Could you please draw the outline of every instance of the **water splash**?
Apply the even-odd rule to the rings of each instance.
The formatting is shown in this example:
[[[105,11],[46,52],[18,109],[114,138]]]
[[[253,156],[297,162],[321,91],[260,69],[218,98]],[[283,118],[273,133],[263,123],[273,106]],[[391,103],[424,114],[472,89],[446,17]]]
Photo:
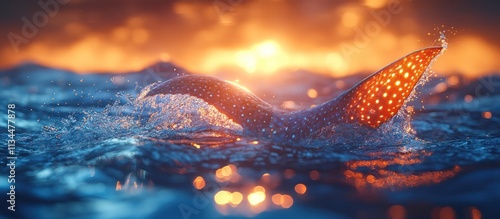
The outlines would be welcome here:
[[[443,30],[439,32],[440,34],[440,38],[439,36],[438,42],[440,42],[442,47],[443,47],[443,51],[447,49],[448,47],[448,41],[445,35],[446,30]]]
[[[453,36],[457,34],[457,31],[453,28],[455,27],[447,27],[444,25],[440,25],[442,26],[435,27],[434,30],[435,31],[440,34],[437,40],[435,40],[435,44],[436,44],[443,47],[442,53],[448,49],[448,37],[445,35],[449,35],[451,34]],[[437,37],[436,34],[434,34],[428,33],[429,36]]]
[[[149,97],[144,97],[155,84],[143,88],[136,100],[132,103],[135,109],[133,111],[141,122],[140,124],[159,130],[189,131],[195,129],[191,131],[200,131],[199,127],[209,130],[213,129],[218,130],[222,129],[230,132],[234,131],[239,132],[243,129],[239,124],[235,123],[225,115],[221,113],[213,106],[198,98],[188,95],[157,95]]]

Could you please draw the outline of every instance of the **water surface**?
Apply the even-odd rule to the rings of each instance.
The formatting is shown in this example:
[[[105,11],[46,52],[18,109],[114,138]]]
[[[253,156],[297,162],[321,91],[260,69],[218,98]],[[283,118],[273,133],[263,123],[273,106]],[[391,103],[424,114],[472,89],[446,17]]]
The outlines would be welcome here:
[[[0,73],[0,104],[3,108],[0,123],[3,135],[7,138],[7,104],[16,104],[16,213],[9,212],[6,205],[1,210],[3,218],[220,218],[225,217],[284,218],[495,218],[499,211],[496,206],[500,199],[500,77],[494,75],[476,79],[467,79],[458,75],[450,77],[429,77],[429,81],[418,88],[415,96],[392,121],[375,131],[364,131],[350,125],[299,142],[249,138],[243,132],[241,127],[203,101],[186,95],[159,95],[138,101],[141,90],[154,82],[182,75],[185,71],[165,63],[140,73],[79,75],[69,72],[28,64]],[[289,110],[304,109],[335,97],[362,79],[364,74],[340,78],[318,76],[304,71],[271,76],[266,80],[241,77],[240,81],[257,95],[275,106]],[[0,150],[2,166],[6,166],[8,150]],[[0,190],[8,193],[8,180],[0,180]],[[306,94],[310,88],[319,94],[313,99]],[[5,168],[0,174],[2,179],[7,179],[9,169]],[[236,79],[221,75],[226,80]]]

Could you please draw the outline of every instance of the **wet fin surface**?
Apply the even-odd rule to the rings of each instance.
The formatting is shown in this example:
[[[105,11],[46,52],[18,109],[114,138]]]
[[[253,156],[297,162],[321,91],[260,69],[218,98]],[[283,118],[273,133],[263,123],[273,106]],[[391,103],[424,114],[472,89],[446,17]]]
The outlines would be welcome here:
[[[375,128],[389,120],[397,113],[433,60],[441,51],[443,47],[433,47],[414,52],[392,63],[371,75],[343,94],[335,99],[310,109],[288,113],[284,113],[275,109],[264,101],[237,85],[206,76],[194,75],[177,77],[159,84],[152,88],[145,96],[152,96],[158,94],[187,94],[201,99],[211,105],[247,130],[257,135],[289,137],[293,138],[307,136],[325,127],[341,123],[353,123]]]
[[[211,105],[237,123],[241,125],[246,129],[253,131],[261,130],[269,126],[272,119],[273,109],[269,104],[247,91],[237,85],[214,78],[200,75],[191,75],[185,76],[177,77],[159,84],[151,89],[151,91],[145,96],[152,96],[158,94],[187,94],[201,99]]]
[[[334,100],[318,107],[317,111],[321,111],[328,110],[332,114],[338,114],[340,122],[357,123],[371,127],[376,128],[390,119],[396,114],[409,96],[420,79],[427,70],[432,61],[441,51],[443,47],[433,47],[414,52],[392,63],[371,75],[343,94]]]

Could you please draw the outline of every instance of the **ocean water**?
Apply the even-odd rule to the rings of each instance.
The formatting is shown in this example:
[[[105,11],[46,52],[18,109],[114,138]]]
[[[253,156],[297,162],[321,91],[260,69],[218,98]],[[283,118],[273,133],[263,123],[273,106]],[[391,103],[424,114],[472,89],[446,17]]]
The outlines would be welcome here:
[[[241,127],[203,101],[186,95],[159,95],[144,99],[136,98],[152,83],[189,73],[168,63],[160,63],[139,73],[82,75],[32,64],[27,64],[0,72],[0,128],[2,136],[0,187],[4,200],[9,200],[10,185],[15,185],[15,212],[9,210],[9,202],[3,201],[0,218],[281,218],[426,218],[442,219],[463,218],[498,218],[500,197],[500,76],[493,74],[476,79],[465,78],[458,74],[447,77],[428,76],[395,118],[375,131],[367,132],[347,126],[333,133],[296,142],[251,138],[244,134]],[[218,77],[233,81],[238,80],[260,97],[275,106],[291,110],[303,109],[333,98],[361,80],[366,73],[342,78],[321,77],[303,70],[256,78],[221,73]],[[8,155],[8,114],[15,114],[15,144],[14,155]],[[15,184],[9,183],[10,169],[8,156],[15,156]],[[313,89],[317,95],[307,95],[309,89]]]

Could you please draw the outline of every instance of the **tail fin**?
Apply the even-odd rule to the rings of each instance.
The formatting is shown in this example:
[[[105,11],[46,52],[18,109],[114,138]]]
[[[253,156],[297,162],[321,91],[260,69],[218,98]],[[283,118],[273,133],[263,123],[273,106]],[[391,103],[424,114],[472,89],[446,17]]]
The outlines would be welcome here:
[[[188,75],[174,78],[159,84],[152,88],[144,97],[151,96],[158,94],[187,94],[199,98],[212,105],[219,111],[227,116],[235,122],[243,126],[245,129],[253,131],[260,131],[265,128],[269,127],[273,113],[273,108],[265,102],[240,86],[236,84],[230,83],[206,76],[198,75]]]
[[[441,51],[443,47],[431,47],[414,52],[402,58],[383,68],[370,76],[339,97],[336,101],[338,108],[343,111],[342,120],[345,122],[355,122],[375,128],[392,118],[399,110],[419,80],[433,60]]]

